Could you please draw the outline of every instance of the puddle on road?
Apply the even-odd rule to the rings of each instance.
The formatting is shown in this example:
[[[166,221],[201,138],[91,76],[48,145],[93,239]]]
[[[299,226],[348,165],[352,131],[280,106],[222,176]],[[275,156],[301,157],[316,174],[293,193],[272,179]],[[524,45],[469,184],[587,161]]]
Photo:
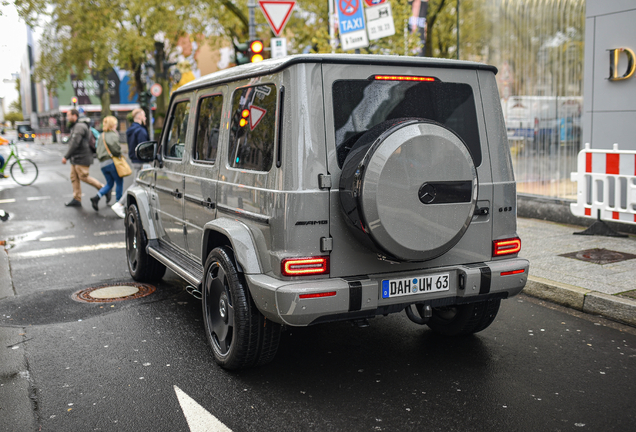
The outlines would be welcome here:
[[[72,222],[52,221],[34,221],[10,220],[2,224],[2,238],[0,240],[5,240],[5,249],[11,249],[23,243],[34,241],[46,233],[50,233],[69,229],[73,227]]]

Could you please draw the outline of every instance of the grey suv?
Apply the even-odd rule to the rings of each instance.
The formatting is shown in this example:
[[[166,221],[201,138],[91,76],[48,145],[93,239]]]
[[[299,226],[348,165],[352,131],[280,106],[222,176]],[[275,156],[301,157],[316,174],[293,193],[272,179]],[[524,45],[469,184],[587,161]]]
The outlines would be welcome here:
[[[174,91],[160,141],[141,144],[136,151],[140,159],[153,162],[153,168],[140,171],[136,188],[128,189],[126,225],[128,269],[135,280],[146,281],[161,278],[167,266],[188,282],[191,293],[202,299],[205,328],[216,362],[228,370],[268,363],[276,353],[282,326],[305,326],[349,319],[363,326],[374,316],[405,311],[411,320],[447,336],[473,334],[493,323],[501,300],[518,294],[525,285],[529,262],[517,257],[521,244],[516,232],[516,188],[495,78],[496,68],[478,63],[402,57],[350,55],[301,55],[236,67],[203,77]]]

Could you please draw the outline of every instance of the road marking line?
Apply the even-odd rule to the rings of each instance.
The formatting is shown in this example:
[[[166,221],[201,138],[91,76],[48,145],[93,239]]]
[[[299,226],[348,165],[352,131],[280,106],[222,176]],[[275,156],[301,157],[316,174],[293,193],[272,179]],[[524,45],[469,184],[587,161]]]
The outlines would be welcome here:
[[[8,203],[12,203],[16,201],[16,199],[14,198],[10,199],[6,199],[0,200],[0,204]]]
[[[58,255],[85,252],[108,249],[125,249],[125,242],[117,242],[115,243],[105,243],[96,245],[92,245],[76,247],[58,248],[44,249],[32,251],[15,253],[16,254],[10,254],[10,258],[37,258],[54,256]]]
[[[41,196],[37,197],[27,197],[26,199],[27,201],[31,201],[46,200],[52,198],[49,196]]]
[[[96,236],[103,236],[119,234],[124,234],[125,232],[125,230],[115,230],[111,231],[96,232],[92,235]]]
[[[174,389],[191,432],[233,432],[229,428],[220,421],[179,388],[175,384]]]
[[[43,241],[44,242],[62,240],[71,239],[75,238],[75,235],[68,235],[68,236],[48,237],[44,237],[39,239],[39,241]]]

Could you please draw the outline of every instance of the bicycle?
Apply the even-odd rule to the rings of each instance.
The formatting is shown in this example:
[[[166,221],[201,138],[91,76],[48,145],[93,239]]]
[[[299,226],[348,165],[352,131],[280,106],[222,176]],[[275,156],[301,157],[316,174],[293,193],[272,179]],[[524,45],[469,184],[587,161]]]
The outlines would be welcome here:
[[[4,166],[0,167],[0,175],[4,176],[5,169],[9,166],[10,159],[14,157],[15,161],[11,165],[9,171],[12,178],[15,182],[23,186],[27,186],[33,184],[37,178],[39,173],[37,165],[32,160],[24,158],[20,158],[18,154],[18,150],[16,145],[13,141],[9,141],[8,144],[11,150],[9,155],[6,159]]]

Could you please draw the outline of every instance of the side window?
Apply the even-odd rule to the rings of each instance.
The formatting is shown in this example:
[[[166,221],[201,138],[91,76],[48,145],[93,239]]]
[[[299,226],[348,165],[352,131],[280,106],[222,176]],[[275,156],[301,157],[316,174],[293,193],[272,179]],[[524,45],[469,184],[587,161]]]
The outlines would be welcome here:
[[[239,88],[234,92],[232,102],[232,115],[228,155],[228,162],[231,167],[260,171],[269,171],[272,165],[276,124],[276,89],[274,85],[262,85],[251,87]]]
[[[171,158],[176,158],[181,159],[184,152],[189,117],[190,105],[189,100],[176,103],[172,114],[170,126],[164,151],[164,156]]]
[[[207,162],[214,163],[216,159],[222,112],[223,99],[222,95],[214,95],[216,96],[205,97],[200,100],[197,118],[196,144],[194,150],[194,161]]]

